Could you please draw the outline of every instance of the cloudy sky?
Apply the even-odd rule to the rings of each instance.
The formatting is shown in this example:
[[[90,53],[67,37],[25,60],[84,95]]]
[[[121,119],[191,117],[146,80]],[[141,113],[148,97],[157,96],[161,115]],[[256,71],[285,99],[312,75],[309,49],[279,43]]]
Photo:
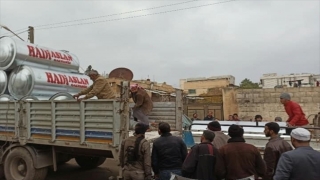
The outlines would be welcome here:
[[[320,73],[320,64],[319,49],[320,5],[319,0],[238,0],[219,4],[215,4],[226,0],[212,1],[200,0],[196,1],[180,0],[144,0],[116,1],[102,0],[98,1],[90,0],[50,0],[37,1],[27,0],[0,0],[0,24],[5,25],[17,33],[26,30],[28,26],[35,26],[35,43],[50,48],[68,50],[79,57],[82,69],[86,69],[89,64],[99,71],[107,73],[118,67],[126,67],[134,71],[134,79],[149,78],[161,82],[166,82],[175,86],[179,86],[179,78],[206,77],[222,75],[234,75],[237,83],[246,78],[256,81],[265,73],[287,74],[292,73]],[[0,29],[0,35],[8,34],[6,30]],[[21,37],[27,40],[27,33],[22,33]],[[84,21],[78,19],[89,19]],[[141,11],[137,10],[148,9]],[[52,24],[47,26],[42,25]]]

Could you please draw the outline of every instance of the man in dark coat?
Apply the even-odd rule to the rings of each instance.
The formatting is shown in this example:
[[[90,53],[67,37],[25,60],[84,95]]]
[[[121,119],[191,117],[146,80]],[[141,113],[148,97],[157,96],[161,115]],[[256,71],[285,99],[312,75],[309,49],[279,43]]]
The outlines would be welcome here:
[[[227,173],[225,179],[228,180],[240,179],[244,178],[249,179],[256,179],[265,175],[266,171],[266,167],[265,163],[262,158],[260,153],[256,147],[250,144],[245,143],[245,139],[243,137],[244,132],[243,128],[237,125],[233,124],[228,128],[228,134],[231,138],[228,140],[228,144],[220,148],[219,151],[223,158]]]
[[[225,174],[225,167],[223,163],[223,160],[218,150],[211,144],[215,136],[214,132],[206,129],[201,137],[201,143],[192,147],[192,148],[184,162],[182,168],[182,174],[184,177],[202,180],[211,180],[222,179]]]

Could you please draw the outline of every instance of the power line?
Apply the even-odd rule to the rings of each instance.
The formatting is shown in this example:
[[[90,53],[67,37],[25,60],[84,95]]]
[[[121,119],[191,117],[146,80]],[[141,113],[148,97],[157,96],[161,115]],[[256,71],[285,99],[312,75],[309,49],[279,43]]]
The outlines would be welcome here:
[[[197,1],[200,1],[198,0],[190,0],[192,1],[187,1],[178,3],[170,4],[159,6],[148,8],[137,10],[130,11],[121,13],[118,13],[106,15],[93,17],[88,18],[84,18],[80,19],[72,20],[61,22],[48,24],[33,26],[34,27],[40,27],[56,25],[68,23],[73,22],[75,22],[89,20],[101,18],[114,16],[118,15],[122,15],[131,13],[140,12],[148,10],[160,9],[159,8],[174,6],[177,5],[185,4]],[[25,28],[21,29],[19,29],[14,31],[14,32],[24,30]]]
[[[186,8],[177,9],[173,10],[165,11],[154,13],[147,14],[135,16],[131,16],[123,18],[109,19],[107,20],[95,21],[83,23],[73,24],[67,25],[55,26],[40,28],[36,30],[38,30],[53,29],[65,27],[77,26],[82,25],[93,24],[105,22],[116,21],[128,19],[130,19],[142,17],[154,15],[163,14],[167,13],[180,11],[192,9],[198,8],[215,5],[218,4],[226,3],[236,1],[238,0],[229,0],[227,1],[220,2],[207,4],[196,6],[194,6]]]
[[[24,28],[23,31],[18,31],[20,32],[14,31],[12,32],[15,32],[16,34],[20,34],[28,31],[29,30]],[[12,33],[6,33],[1,36],[9,36],[10,34],[10,37]]]

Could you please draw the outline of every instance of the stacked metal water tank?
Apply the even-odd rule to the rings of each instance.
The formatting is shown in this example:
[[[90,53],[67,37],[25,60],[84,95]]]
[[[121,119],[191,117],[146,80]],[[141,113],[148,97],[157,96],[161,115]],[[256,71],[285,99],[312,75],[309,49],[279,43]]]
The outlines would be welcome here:
[[[60,50],[56,50],[44,47],[7,37],[0,37],[0,101],[13,99],[17,100],[22,99],[36,99],[40,100],[59,99],[68,99],[72,98],[72,95],[90,86],[92,82],[89,77],[79,72],[80,65],[77,57],[67,51]]]

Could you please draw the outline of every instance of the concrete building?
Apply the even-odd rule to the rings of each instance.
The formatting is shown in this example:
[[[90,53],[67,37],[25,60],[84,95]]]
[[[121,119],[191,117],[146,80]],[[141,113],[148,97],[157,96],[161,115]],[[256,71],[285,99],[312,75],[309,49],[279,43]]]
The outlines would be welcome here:
[[[198,96],[201,94],[207,93],[209,89],[214,88],[228,87],[235,84],[235,77],[231,75],[225,75],[223,76],[214,76],[207,78],[203,77],[199,78],[192,78],[184,79],[180,79],[180,89],[183,89],[186,94],[187,92],[188,96]]]
[[[317,81],[319,81],[319,75],[316,75],[309,73],[294,74],[294,73],[287,75],[277,75],[277,73],[271,73],[267,74],[263,74],[263,75],[260,79],[260,84],[262,88],[270,88],[293,87],[310,87],[317,86]]]

